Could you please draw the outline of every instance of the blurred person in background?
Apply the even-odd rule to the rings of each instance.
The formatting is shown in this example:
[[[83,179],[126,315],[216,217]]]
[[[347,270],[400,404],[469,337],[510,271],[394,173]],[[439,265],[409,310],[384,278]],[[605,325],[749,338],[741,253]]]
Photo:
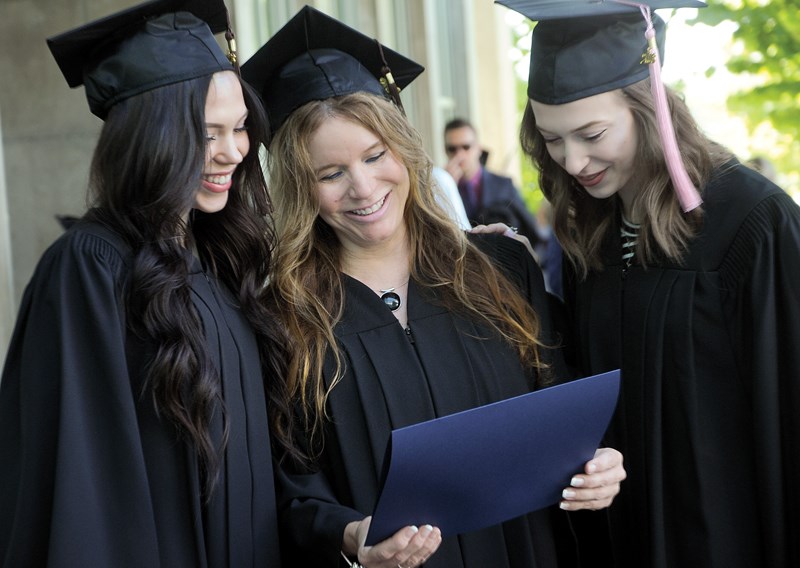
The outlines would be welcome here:
[[[448,160],[445,168],[455,180],[468,218],[473,226],[503,223],[515,229],[535,246],[538,240],[537,225],[534,217],[527,208],[518,190],[511,179],[487,170],[481,161],[482,151],[477,132],[471,123],[461,118],[455,118],[446,124],[444,130],[444,145]]]

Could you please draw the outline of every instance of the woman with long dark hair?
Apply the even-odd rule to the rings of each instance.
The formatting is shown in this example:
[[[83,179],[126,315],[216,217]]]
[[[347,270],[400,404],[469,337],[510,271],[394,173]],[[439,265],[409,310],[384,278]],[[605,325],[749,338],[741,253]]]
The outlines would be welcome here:
[[[224,3],[213,1],[187,3],[187,11],[167,12],[165,2],[149,2],[48,40],[58,63],[73,86],[84,83],[92,112],[105,120],[91,166],[89,211],[45,252],[24,295],[0,390],[0,563],[4,566],[36,565],[95,566],[278,566],[277,530],[269,436],[259,346],[266,346],[269,332],[260,298],[270,265],[272,236],[268,221],[268,195],[256,149],[268,135],[263,109],[212,36],[227,27]]]

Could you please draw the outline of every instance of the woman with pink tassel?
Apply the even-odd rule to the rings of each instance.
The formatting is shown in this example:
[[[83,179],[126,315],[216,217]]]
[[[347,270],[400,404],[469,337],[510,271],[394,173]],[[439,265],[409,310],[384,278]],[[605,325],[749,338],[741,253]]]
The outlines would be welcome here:
[[[704,5],[694,1],[650,1],[644,4],[612,0],[556,2],[500,0],[534,20],[527,106],[521,129],[522,146],[539,170],[542,190],[553,206],[555,230],[565,253],[565,343],[581,375],[622,368],[622,390],[617,410],[604,442],[625,454],[628,481],[607,514],[615,566],[660,568],[690,566],[737,568],[800,566],[800,374],[800,209],[785,192],[760,174],[742,165],[730,152],[703,135],[682,99],[660,82],[665,25],[650,9]]]

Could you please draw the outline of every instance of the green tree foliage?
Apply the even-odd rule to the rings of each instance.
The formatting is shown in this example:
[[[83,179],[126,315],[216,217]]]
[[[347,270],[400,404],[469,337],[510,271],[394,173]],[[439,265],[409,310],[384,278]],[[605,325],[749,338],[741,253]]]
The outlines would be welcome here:
[[[800,2],[796,0],[712,0],[707,8],[698,10],[698,16],[688,24],[700,23],[713,26],[729,20],[738,26],[733,39],[743,48],[732,55],[725,65],[730,72],[737,74],[748,74],[758,79],[756,86],[730,95],[727,100],[728,111],[743,117],[751,132],[767,122],[780,134],[780,147],[770,149],[770,156],[779,171],[786,174],[786,183],[793,192],[800,192],[800,95]],[[708,73],[714,73],[713,67]]]
[[[537,211],[545,198],[540,188],[538,181],[538,170],[533,164],[528,156],[523,153],[521,147],[519,148],[521,169],[521,185],[520,190],[527,207],[533,212]],[[517,78],[516,92],[517,94],[517,107],[519,110],[519,118],[517,122],[520,125],[523,110],[528,103],[527,90],[527,82]]]
[[[520,147],[521,181],[520,192],[529,210],[533,212],[537,211],[545,199],[538,182],[538,171],[532,163],[529,157],[524,154]],[[519,59],[530,52],[530,35],[533,24],[528,20],[524,20],[511,30],[513,44],[518,50]],[[516,83],[516,100],[518,112],[517,124],[521,123],[522,114],[528,102],[527,91],[527,81],[517,76]],[[514,65],[518,64],[518,60],[514,60]]]

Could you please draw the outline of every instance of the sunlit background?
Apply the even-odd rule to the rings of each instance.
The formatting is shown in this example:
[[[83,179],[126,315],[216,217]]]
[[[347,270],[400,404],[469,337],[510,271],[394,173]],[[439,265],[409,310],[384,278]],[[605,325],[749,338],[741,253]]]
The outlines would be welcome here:
[[[726,100],[729,95],[744,88],[750,88],[761,80],[757,77],[730,73],[724,65],[731,55],[742,51],[742,47],[732,39],[737,24],[725,22],[712,27],[702,24],[688,25],[688,21],[696,17],[697,9],[681,9],[672,14],[667,11],[658,11],[668,24],[662,77],[665,83],[682,93],[695,118],[709,137],[725,145],[744,162],[758,156],[773,162],[785,152],[789,142],[768,123],[761,124],[753,133],[749,132],[743,117],[729,113]],[[519,39],[508,53],[522,84],[527,81],[529,62],[528,47],[530,43],[530,22],[516,12],[506,11],[506,22]],[[775,182],[786,190],[800,203],[800,172],[775,171]],[[532,172],[526,172],[524,185],[533,185]],[[529,194],[528,201],[535,204],[540,197]]]

